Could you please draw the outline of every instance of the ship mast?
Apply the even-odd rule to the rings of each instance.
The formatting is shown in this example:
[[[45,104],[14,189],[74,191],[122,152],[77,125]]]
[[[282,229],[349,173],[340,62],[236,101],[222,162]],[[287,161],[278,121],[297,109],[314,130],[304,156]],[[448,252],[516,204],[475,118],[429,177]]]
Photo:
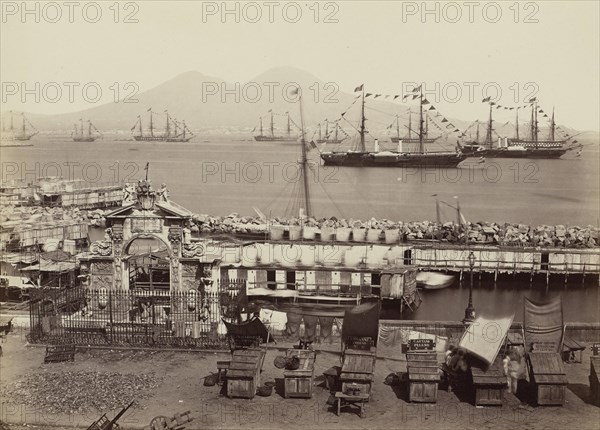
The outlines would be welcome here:
[[[92,133],[92,125],[91,120],[88,120],[88,136],[91,137]]]
[[[84,133],[83,120],[84,119],[80,118],[80,134],[83,138]]]
[[[260,136],[263,136],[263,128],[262,117],[263,116],[259,117],[259,122],[260,132]]]
[[[408,138],[410,139],[412,136],[412,112],[413,111],[409,110],[409,115],[408,132]]]
[[[423,111],[423,96],[422,91],[423,90],[419,89],[420,93],[420,97],[419,98],[420,102],[419,121],[419,152],[421,153],[425,153],[424,149],[423,140],[424,131],[423,124],[424,126]]]
[[[22,133],[24,137],[26,133],[26,132],[25,115],[26,114],[22,113]]]
[[[138,114],[139,129],[140,133],[140,137],[144,136],[143,135],[143,132],[141,116],[139,115]]]
[[[154,136],[153,131],[153,119],[152,112],[150,109],[150,133],[152,138]]]
[[[396,128],[398,141],[400,139],[400,135],[399,120],[399,116],[400,115],[396,114]]]
[[[318,127],[318,139],[321,140],[322,140],[321,128],[321,124],[319,122]]]
[[[186,137],[186,133],[187,127],[185,121],[186,120],[182,120],[183,136],[184,140]]]
[[[555,130],[556,124],[555,126],[554,111],[554,106],[553,108],[550,126],[550,140],[553,141],[555,140]]]
[[[329,120],[325,119],[325,139],[328,139],[328,121]]]
[[[311,216],[310,197],[309,193],[308,170],[307,152],[305,136],[304,129],[304,117],[302,105],[302,95],[300,89],[298,89],[300,112],[301,137],[302,157],[302,170],[304,190],[304,197],[306,218],[310,218]],[[289,119],[289,113],[288,116]]]
[[[480,139],[480,123],[477,119],[476,139],[476,143],[479,143]]]
[[[428,116],[426,111],[425,114],[425,139],[429,138],[428,137],[428,128],[429,130],[428,123]]]
[[[360,142],[361,152],[366,152],[365,143],[365,103],[364,90],[364,86],[363,84],[362,93],[361,114],[360,136]]]
[[[10,111],[11,118],[10,123],[10,130],[13,131],[14,131],[14,124],[13,120],[14,116],[12,111]]]
[[[518,113],[519,109],[516,109],[515,129],[515,139],[518,140],[519,140],[519,122]]]
[[[289,112],[286,112],[287,116],[287,137],[289,138],[291,134],[291,132],[290,117]]]
[[[169,115],[167,110],[165,110],[166,116],[166,136],[169,137],[170,137],[170,126]]]
[[[274,124],[273,113],[271,109],[270,113],[271,113],[270,121],[270,125],[271,137],[274,137]]]
[[[532,104],[531,121],[531,137],[532,139],[536,144],[537,147],[538,135],[538,131],[537,110],[537,100],[534,100]]]
[[[492,110],[492,106],[490,103],[489,110],[489,117],[487,130],[486,135],[486,142],[485,140],[486,145],[490,148],[492,147],[492,137],[493,127]]]
[[[335,140],[337,143],[338,137],[338,129],[339,125],[337,121],[335,123],[334,142]]]

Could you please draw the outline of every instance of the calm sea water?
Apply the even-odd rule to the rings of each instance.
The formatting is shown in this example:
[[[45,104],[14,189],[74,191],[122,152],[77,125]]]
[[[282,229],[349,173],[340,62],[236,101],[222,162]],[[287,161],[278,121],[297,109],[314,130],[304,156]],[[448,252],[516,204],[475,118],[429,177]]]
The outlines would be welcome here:
[[[555,160],[529,160],[489,159],[483,164],[468,159],[457,169],[425,170],[385,168],[338,168],[321,166],[316,151],[310,152],[311,170],[309,182],[313,214],[317,217],[384,218],[395,220],[435,220],[435,193],[442,202],[455,207],[457,195],[464,217],[471,221],[516,222],[530,224],[599,225],[600,185],[599,147],[596,135],[593,140],[579,139],[587,144],[581,156]],[[234,212],[244,215],[254,215],[254,207],[271,216],[296,215],[301,188],[298,173],[299,145],[255,141],[243,137],[197,136],[192,143],[155,143],[119,141],[106,137],[93,143],[76,143],[61,139],[35,136],[32,147],[1,148],[2,180],[24,177],[31,180],[36,176],[61,176],[65,178],[82,178],[99,183],[136,179],[145,176],[144,166],[149,162],[149,177],[156,184],[167,183],[172,199],[196,213],[224,215]],[[484,311],[516,311],[519,320],[523,296],[542,297],[563,294],[566,318],[573,321],[598,321],[599,301],[597,279],[584,289],[573,277],[568,289],[555,288],[545,291],[545,282],[529,290],[529,280],[503,280],[498,289],[486,285],[475,289],[474,298],[476,309]],[[468,288],[456,286],[444,290],[424,292],[424,304],[412,317],[419,319],[461,319],[468,297]],[[442,220],[456,220],[456,210],[442,203]]]

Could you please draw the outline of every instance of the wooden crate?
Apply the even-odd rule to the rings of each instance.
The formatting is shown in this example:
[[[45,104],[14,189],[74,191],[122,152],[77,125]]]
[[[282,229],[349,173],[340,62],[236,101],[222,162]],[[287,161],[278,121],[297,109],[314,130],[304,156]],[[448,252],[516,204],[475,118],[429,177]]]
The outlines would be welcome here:
[[[479,406],[490,405],[502,405],[503,397],[503,393],[507,385],[507,380],[503,373],[501,357],[497,357],[494,363],[486,370],[475,367],[471,368],[473,384],[475,393],[475,405]]]
[[[370,395],[374,378],[374,372],[376,357],[374,347],[369,350],[357,350],[349,349],[345,350],[343,363],[340,375],[340,381],[342,385],[342,392],[347,393],[350,389],[358,388],[360,394]]]
[[[560,353],[544,352],[530,352],[527,357],[530,377],[530,380],[534,388],[535,400],[538,405],[564,405],[566,392],[567,380]]]
[[[590,373],[589,377],[590,385],[590,395],[592,402],[596,405],[600,405],[600,384],[599,380],[600,368],[600,356],[592,356],[590,359]]]
[[[237,350],[233,351],[230,365],[226,375],[227,383],[227,397],[233,397],[246,398],[250,399],[254,397],[256,390],[260,384],[260,375],[264,359],[264,350],[260,349],[250,348],[249,349]]]
[[[409,388],[409,401],[423,403],[436,403],[438,387],[441,377],[440,372],[435,353],[427,352],[412,352],[407,354],[407,365]]]
[[[290,349],[286,352],[286,357],[298,357],[300,362],[299,364],[299,368],[295,370],[284,370],[284,397],[287,398],[291,397],[306,398],[311,398],[314,378],[314,367],[316,355],[314,351],[310,350]]]

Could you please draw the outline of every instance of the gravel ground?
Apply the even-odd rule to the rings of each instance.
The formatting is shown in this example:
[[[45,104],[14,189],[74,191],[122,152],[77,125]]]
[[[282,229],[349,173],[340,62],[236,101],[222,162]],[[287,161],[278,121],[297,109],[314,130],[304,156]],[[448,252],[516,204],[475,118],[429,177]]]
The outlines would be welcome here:
[[[105,412],[110,419],[133,396],[138,404],[126,413],[119,422],[122,429],[143,429],[156,416],[172,416],[176,413],[190,411],[194,420],[186,426],[187,430],[216,428],[221,429],[383,429],[387,428],[448,430],[453,429],[572,429],[583,430],[600,429],[600,408],[589,403],[589,351],[584,352],[583,364],[565,364],[569,381],[566,404],[562,407],[534,407],[507,393],[502,407],[480,408],[459,400],[454,394],[440,389],[437,404],[429,405],[408,403],[404,386],[386,386],[383,381],[392,372],[406,371],[404,356],[399,351],[379,348],[372,399],[366,406],[366,416],[362,419],[349,407],[338,417],[327,403],[330,394],[323,386],[322,372],[340,362],[338,344],[316,345],[318,352],[315,367],[316,380],[312,399],[284,399],[282,395],[282,371],[274,367],[273,360],[288,345],[280,342],[268,350],[261,381],[276,381],[275,392],[269,397],[256,397],[252,400],[230,399],[223,396],[219,386],[203,387],[204,377],[216,371],[216,361],[228,359],[228,353],[161,352],[93,350],[77,353],[74,363],[43,364],[44,348],[26,346],[23,338],[12,332],[3,346],[4,354],[0,361],[0,390],[5,394],[17,389],[9,403],[3,394],[1,419],[7,429],[32,429],[87,427]],[[34,382],[36,386],[26,387],[28,381]]]

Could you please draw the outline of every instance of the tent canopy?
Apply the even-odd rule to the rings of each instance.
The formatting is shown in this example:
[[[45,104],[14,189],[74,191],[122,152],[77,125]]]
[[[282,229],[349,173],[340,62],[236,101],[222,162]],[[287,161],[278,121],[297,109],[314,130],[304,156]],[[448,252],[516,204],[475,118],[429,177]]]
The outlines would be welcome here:
[[[342,330],[342,339],[345,344],[350,337],[367,337],[373,339],[374,346],[376,346],[378,337],[379,325],[379,320],[380,306],[379,302],[373,302],[371,303],[364,303],[353,307],[345,311]]]
[[[224,320],[223,321],[227,329],[227,334],[232,337],[238,346],[243,346],[245,339],[259,337],[262,342],[269,342],[269,331],[259,318],[253,318],[250,320],[241,324],[236,324],[228,322]]]
[[[459,346],[482,361],[486,366],[490,366],[494,362],[511,326],[514,316],[514,314],[505,317],[495,318],[489,318],[481,315],[474,320],[465,331],[460,341]]]
[[[562,303],[560,296],[547,303],[536,303],[525,297],[524,306],[524,316],[523,320],[524,334],[524,343],[526,352],[531,352],[534,348],[534,344],[538,344],[540,348],[547,352],[561,352],[564,332],[564,325]]]

